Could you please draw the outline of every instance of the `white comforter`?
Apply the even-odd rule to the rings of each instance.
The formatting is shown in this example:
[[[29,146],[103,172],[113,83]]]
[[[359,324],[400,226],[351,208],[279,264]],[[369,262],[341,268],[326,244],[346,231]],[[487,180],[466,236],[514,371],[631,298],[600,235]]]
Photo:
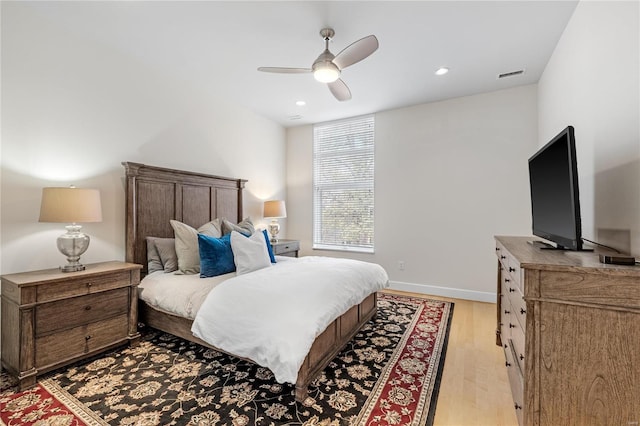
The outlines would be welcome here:
[[[156,309],[168,313],[193,320],[209,292],[218,285],[229,278],[235,277],[235,273],[231,273],[209,278],[200,278],[199,274],[187,275],[179,275],[157,271],[144,277],[138,286],[139,298]]]
[[[212,345],[232,354],[249,359],[271,370],[278,382],[295,384],[298,372],[315,339],[333,321],[354,305],[360,303],[370,294],[388,286],[388,277],[384,269],[376,264],[352,260],[310,256],[301,258],[296,261],[282,262],[270,267],[228,279],[211,290],[196,315],[192,328],[193,334]]]

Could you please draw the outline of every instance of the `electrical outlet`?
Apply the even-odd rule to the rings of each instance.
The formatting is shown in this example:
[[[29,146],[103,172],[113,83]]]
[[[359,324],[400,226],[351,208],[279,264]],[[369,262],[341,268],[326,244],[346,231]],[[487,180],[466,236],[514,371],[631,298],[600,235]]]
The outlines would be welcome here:
[[[402,271],[405,270],[405,262],[403,261],[398,261],[398,269]]]

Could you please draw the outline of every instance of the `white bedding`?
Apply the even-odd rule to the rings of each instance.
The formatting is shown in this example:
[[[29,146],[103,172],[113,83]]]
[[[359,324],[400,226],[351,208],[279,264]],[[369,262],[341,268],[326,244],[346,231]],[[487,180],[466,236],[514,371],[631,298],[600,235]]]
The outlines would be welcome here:
[[[211,289],[228,279],[236,276],[235,272],[208,278],[200,278],[199,274],[183,274],[165,273],[161,271],[156,271],[144,277],[138,286],[139,298],[158,310],[192,320],[195,318],[197,312]],[[295,259],[290,257],[276,256],[276,261],[280,264]]]
[[[213,286],[196,315],[192,328],[193,334],[212,345],[232,354],[249,359],[271,370],[279,383],[295,383],[298,372],[316,337],[333,321],[354,305],[360,303],[370,294],[388,286],[388,277],[384,269],[376,264],[352,260],[310,256],[277,264],[251,273],[226,279]]]
[[[215,287],[227,279],[234,277],[236,273],[231,273],[209,278],[200,278],[199,274],[191,275],[179,275],[157,271],[144,277],[139,284],[139,298],[158,310],[193,320],[209,292]]]

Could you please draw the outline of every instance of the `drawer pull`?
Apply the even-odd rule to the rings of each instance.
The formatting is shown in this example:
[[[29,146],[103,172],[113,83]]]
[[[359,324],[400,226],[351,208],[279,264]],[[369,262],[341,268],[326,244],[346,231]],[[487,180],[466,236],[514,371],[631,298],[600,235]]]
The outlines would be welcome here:
[[[515,272],[516,271],[515,268],[511,267],[509,267],[509,272]]]
[[[515,409],[517,410],[521,410],[522,408],[522,406],[516,403],[515,404]]]
[[[510,314],[510,311],[508,310],[504,310],[505,315],[506,314]]]
[[[509,288],[509,292],[515,292],[515,289],[513,288]]]
[[[504,344],[504,348],[507,349],[508,347],[508,345],[506,344]]]
[[[505,281],[506,283],[510,282],[510,279],[506,278],[505,277]]]
[[[495,248],[496,251],[500,251],[500,248],[498,247]]]
[[[524,360],[524,355],[520,354],[519,357],[521,361]]]
[[[505,365],[506,367],[510,367],[511,365],[512,364],[507,361],[505,361]]]
[[[509,324],[509,328],[515,328],[516,326],[514,324],[510,323]]]
[[[85,306],[85,310],[87,311],[91,310],[91,306],[89,305],[87,306]]]
[[[506,256],[505,255],[501,255],[500,258],[504,260],[505,258],[506,260]]]
[[[86,335],[85,338],[86,341],[90,340],[92,337],[91,335]]]
[[[520,312],[522,315],[526,314],[526,310],[522,308],[521,307]]]

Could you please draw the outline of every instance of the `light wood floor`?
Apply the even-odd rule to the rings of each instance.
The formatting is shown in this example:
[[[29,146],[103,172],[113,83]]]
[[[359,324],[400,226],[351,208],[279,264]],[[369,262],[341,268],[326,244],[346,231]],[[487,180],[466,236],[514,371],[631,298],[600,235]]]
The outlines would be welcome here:
[[[499,346],[495,345],[496,309],[495,304],[456,299],[451,299],[433,296],[426,296],[434,299],[454,301],[454,311],[443,373],[434,421],[435,425],[518,425],[509,385],[503,352]],[[413,295],[425,297],[425,295],[386,290],[392,293]]]

